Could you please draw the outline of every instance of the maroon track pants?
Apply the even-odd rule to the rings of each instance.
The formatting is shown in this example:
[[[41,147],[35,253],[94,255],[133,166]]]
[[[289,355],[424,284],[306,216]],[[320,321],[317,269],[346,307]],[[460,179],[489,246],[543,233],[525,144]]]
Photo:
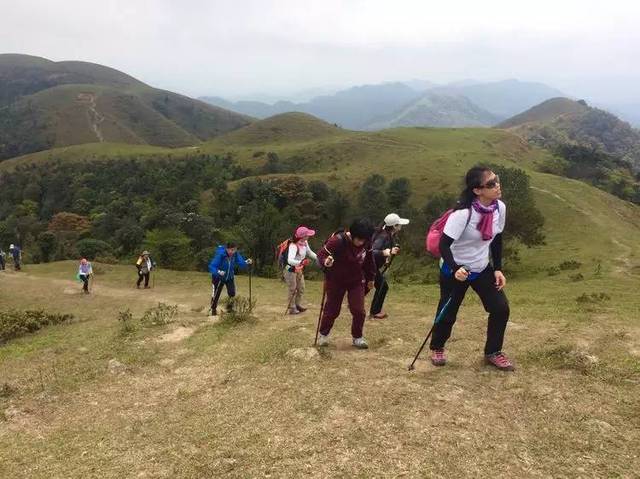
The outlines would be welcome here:
[[[328,335],[333,327],[335,319],[339,316],[342,304],[345,295],[347,293],[349,309],[352,315],[352,320],[351,333],[354,338],[359,338],[363,336],[363,327],[366,315],[364,303],[365,289],[363,283],[357,283],[353,285],[327,285],[326,300],[320,326],[320,333],[324,335]]]

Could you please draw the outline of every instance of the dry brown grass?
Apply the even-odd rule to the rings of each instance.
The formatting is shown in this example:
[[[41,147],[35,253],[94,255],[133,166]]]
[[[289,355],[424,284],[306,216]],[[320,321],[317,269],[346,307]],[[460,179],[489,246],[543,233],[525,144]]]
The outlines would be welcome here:
[[[389,299],[390,320],[365,325],[371,349],[359,352],[350,347],[346,314],[338,320],[331,347],[319,355],[289,352],[312,345],[318,305],[296,318],[282,318],[285,289],[278,281],[254,280],[258,322],[236,324],[212,323],[197,309],[207,303],[210,286],[204,274],[160,272],[155,291],[136,291],[126,280],[129,270],[115,266],[99,279],[92,297],[70,292],[79,288],[55,271],[73,266],[62,262],[2,276],[2,307],[44,307],[57,312],[74,312],[77,322],[51,327],[0,348],[0,382],[10,386],[0,397],[0,477],[57,478],[188,477],[488,477],[638,477],[640,442],[640,330],[632,281],[588,280],[576,285],[553,279],[515,281],[509,288],[514,318],[507,333],[507,349],[519,366],[515,374],[502,374],[480,364],[485,322],[480,303],[468,297],[450,345],[450,365],[436,370],[422,359],[411,374],[405,370],[432,317],[436,288],[392,287]],[[160,301],[179,306],[176,323],[141,330],[126,338],[121,337],[116,314],[127,306],[137,316]],[[603,292],[613,297],[611,302],[585,306],[574,301],[579,294]],[[309,281],[308,298],[314,303],[319,297],[319,285]],[[111,358],[123,364],[122,368],[108,369]],[[239,292],[246,292],[246,282],[240,277]]]

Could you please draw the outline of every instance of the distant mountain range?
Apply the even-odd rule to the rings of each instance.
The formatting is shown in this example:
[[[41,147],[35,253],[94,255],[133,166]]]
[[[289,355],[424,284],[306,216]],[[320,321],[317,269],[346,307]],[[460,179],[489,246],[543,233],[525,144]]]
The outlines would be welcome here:
[[[254,101],[231,102],[218,97],[202,97],[201,99],[214,105],[254,117],[261,118],[292,111],[304,112],[349,129],[370,130],[394,126],[427,126],[442,127],[489,126],[535,105],[546,99],[562,95],[559,91],[540,83],[507,80],[498,82],[482,83],[467,80],[442,86],[423,80],[409,80],[411,81],[359,86],[340,91],[332,95],[319,96],[307,102],[299,103],[282,101],[272,104]]]
[[[548,100],[501,123],[497,126],[511,131],[540,146],[553,149],[562,145],[579,145],[597,149],[629,163],[636,171],[640,171],[640,131],[607,111],[591,107],[585,101],[575,101],[562,97]]]
[[[246,125],[252,120],[248,117],[178,94],[153,88],[126,74],[105,66],[83,62],[55,62],[42,58],[26,55],[0,54],[0,160],[54,147],[95,142],[146,144],[171,147],[192,145]]]

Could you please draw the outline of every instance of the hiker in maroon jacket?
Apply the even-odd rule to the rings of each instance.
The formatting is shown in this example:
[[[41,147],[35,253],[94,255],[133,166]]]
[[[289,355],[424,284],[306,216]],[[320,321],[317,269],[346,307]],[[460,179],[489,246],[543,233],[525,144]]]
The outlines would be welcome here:
[[[376,271],[375,263],[371,251],[371,239],[374,229],[373,225],[367,219],[361,219],[353,222],[348,231],[336,233],[328,239],[324,246],[318,253],[318,263],[325,268],[325,277],[326,299],[320,325],[319,346],[328,346],[328,336],[333,326],[335,319],[339,316],[343,299],[346,293],[352,318],[351,332],[354,346],[360,349],[367,349],[368,345],[363,335],[363,327],[366,315],[364,301],[365,295],[372,289]]]

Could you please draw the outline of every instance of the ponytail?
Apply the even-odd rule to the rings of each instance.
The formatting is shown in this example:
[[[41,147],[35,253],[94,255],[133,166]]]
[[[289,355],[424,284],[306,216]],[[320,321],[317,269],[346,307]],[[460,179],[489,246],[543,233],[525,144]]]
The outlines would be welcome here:
[[[476,195],[473,190],[483,185],[482,184],[485,173],[491,171],[489,168],[481,166],[475,166],[468,170],[465,176],[465,188],[461,193],[457,203],[454,208],[455,210],[464,209],[469,209],[476,197]]]

